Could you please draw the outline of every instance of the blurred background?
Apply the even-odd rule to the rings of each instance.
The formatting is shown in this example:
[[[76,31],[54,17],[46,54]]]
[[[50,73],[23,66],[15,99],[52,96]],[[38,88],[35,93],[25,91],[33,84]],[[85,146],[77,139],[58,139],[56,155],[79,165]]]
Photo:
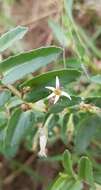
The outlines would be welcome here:
[[[44,1],[44,2],[40,0],[35,1],[33,0],[6,0],[2,1],[2,0],[0,2],[0,33],[4,32],[5,31],[13,26],[18,25],[26,26],[29,27],[29,31],[28,34],[24,40],[23,44],[22,45],[22,49],[27,50],[34,48],[37,48],[44,45],[48,45],[52,43],[52,34],[48,26],[47,21],[50,17],[53,18],[58,21],[59,18],[62,12],[63,6],[63,1],[61,0],[53,0]]]
[[[17,43],[13,47],[2,54],[2,58],[5,58],[9,56],[26,50],[30,50],[34,48],[38,48],[42,46],[53,45],[53,44],[60,45],[55,39],[53,33],[48,24],[48,21],[50,18],[58,22],[62,25],[62,17],[64,10],[63,0],[49,0],[45,1],[39,0],[0,0],[0,33],[1,35],[5,32],[14,27],[18,25],[26,26],[29,28],[29,32],[27,34],[24,39]],[[56,177],[58,173],[62,168],[61,164],[58,160],[60,161],[60,157],[53,158],[44,160],[40,160],[33,152],[29,151],[22,143],[19,151],[13,160],[7,160],[0,154],[0,190],[45,190],[49,183]],[[100,50],[101,46],[101,0],[74,0],[73,12],[75,20],[83,29],[85,29],[89,36],[92,36],[93,40],[95,40],[95,43]],[[57,140],[54,145],[49,147],[50,156],[55,155],[60,155],[64,151],[66,147],[61,140]],[[93,59],[93,61],[97,71],[101,70],[101,60],[95,56]],[[73,143],[69,144],[69,149],[72,150]],[[98,162],[101,162],[100,158]]]

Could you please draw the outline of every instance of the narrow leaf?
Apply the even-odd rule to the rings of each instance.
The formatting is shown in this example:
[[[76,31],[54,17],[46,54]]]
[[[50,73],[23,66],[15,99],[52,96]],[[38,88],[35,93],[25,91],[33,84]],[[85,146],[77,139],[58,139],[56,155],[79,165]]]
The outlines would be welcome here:
[[[0,37],[0,53],[7,49],[8,48],[15,42],[22,38],[23,38],[23,37],[26,33],[27,32],[27,28],[25,27],[19,26],[9,31]]]
[[[74,174],[72,166],[71,156],[68,150],[66,150],[63,155],[63,164],[64,168],[68,175],[73,176],[74,176]]]
[[[10,120],[7,129],[8,127],[7,131],[7,135],[6,140],[10,141],[7,143],[11,145],[10,146],[18,145],[20,142],[24,137],[30,129],[32,127],[34,120],[33,113],[30,111],[22,112],[18,109],[12,116]]]
[[[68,41],[65,33],[61,27],[58,23],[53,21],[54,20],[49,20],[49,25],[52,30],[53,33],[55,37],[58,41],[60,44],[61,45],[64,47],[67,47],[68,45]]]
[[[47,47],[37,49],[33,51],[20,54],[16,56],[11,57],[7,59],[2,62],[0,62],[0,72],[4,72],[3,73],[4,78],[3,76],[2,82],[5,84],[11,84],[27,75],[27,74],[32,73],[36,71],[42,67],[46,66],[47,65],[53,61],[58,57],[62,50],[61,49],[61,48],[51,46],[46,48]]]
[[[5,103],[7,103],[11,96],[11,93],[7,90],[0,92],[0,107],[1,107],[5,105]]]
[[[51,189],[52,190],[58,190],[63,187],[64,183],[64,178],[60,177],[56,180],[56,181]]]
[[[80,159],[79,166],[79,175],[80,179],[84,180],[86,182],[91,185],[94,183],[93,178],[93,172],[92,165],[90,161],[87,157],[83,157]]]
[[[70,17],[68,18],[72,20],[73,19],[72,14],[73,0],[64,0],[64,5],[67,15],[68,16]]]
[[[78,128],[75,140],[75,147],[77,152],[81,153],[85,152],[86,149],[89,145],[91,141],[94,137],[98,130],[101,126],[101,118],[95,115],[90,115],[88,116],[87,116],[82,120],[79,122],[78,127]]]
[[[81,181],[76,181],[70,188],[70,190],[82,190],[83,189],[83,185]]]
[[[6,113],[2,111],[1,113],[0,111],[0,131],[2,127],[3,129],[6,124],[7,122],[7,117]]]

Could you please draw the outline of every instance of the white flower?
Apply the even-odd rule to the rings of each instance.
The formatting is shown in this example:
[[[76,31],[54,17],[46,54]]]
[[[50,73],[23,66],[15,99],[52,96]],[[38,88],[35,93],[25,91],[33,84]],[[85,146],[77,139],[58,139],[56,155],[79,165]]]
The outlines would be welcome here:
[[[54,104],[59,100],[60,96],[64,96],[70,99],[71,101],[71,98],[69,94],[61,90],[60,85],[59,79],[57,75],[56,78],[56,87],[55,88],[53,87],[49,87],[51,86],[44,87],[52,91],[52,93],[46,98],[49,99],[51,98],[54,97]]]
[[[38,154],[40,157],[47,157],[46,151],[47,137],[46,133],[44,128],[42,128],[40,129],[40,133],[39,140],[40,150]]]

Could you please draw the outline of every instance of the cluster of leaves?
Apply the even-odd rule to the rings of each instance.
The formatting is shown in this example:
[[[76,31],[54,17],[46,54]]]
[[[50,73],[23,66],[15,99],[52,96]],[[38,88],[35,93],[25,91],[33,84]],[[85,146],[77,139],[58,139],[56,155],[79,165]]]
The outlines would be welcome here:
[[[66,150],[63,155],[63,161],[64,171],[65,169],[64,173],[60,173],[58,178],[57,178],[55,183],[52,185],[51,190],[67,189],[74,190],[82,190],[84,185],[88,185],[92,190],[95,189],[94,184],[93,174],[92,165],[89,159],[88,158],[83,156],[79,161],[78,166],[78,173],[75,173],[73,169],[73,165],[69,151]]]
[[[49,21],[49,24],[52,29],[54,34],[62,47],[62,48],[54,46],[44,47],[12,56],[0,62],[0,152],[7,158],[12,157],[16,154],[22,140],[24,142],[26,147],[31,150],[32,149],[33,141],[37,144],[37,131],[39,124],[43,125],[46,120],[51,114],[51,118],[48,127],[49,142],[55,142],[59,137],[66,146],[73,141],[73,151],[75,155],[86,154],[90,157],[94,165],[94,181],[97,183],[101,183],[100,176],[100,169],[99,162],[97,162],[97,158],[99,158],[101,145],[100,144],[101,120],[101,74],[92,76],[92,72],[89,76],[86,67],[92,67],[92,57],[95,56],[99,58],[101,57],[99,50],[94,45],[90,39],[88,39],[84,32],[75,22],[72,15],[72,0],[65,1],[65,2],[66,13],[63,17],[64,27],[64,31],[58,24],[53,21]],[[84,180],[94,188],[93,186],[90,162],[87,158],[83,157],[79,164],[79,177],[73,172],[69,153],[64,153],[64,167],[68,174],[62,174],[53,186],[51,190],[64,188],[67,184],[66,190],[72,185],[72,189],[81,189],[83,188],[81,180]],[[28,29],[27,28],[18,26],[0,37],[0,54],[25,35]],[[51,101],[47,102],[45,98],[49,95],[49,91],[44,86],[54,86],[56,76],[58,76],[62,85],[65,89],[71,95],[72,101],[71,101],[64,97],[59,100],[54,106]],[[60,69],[52,70],[36,76],[35,72],[53,62]],[[67,59],[65,56],[65,49],[71,48],[73,52],[72,58]],[[64,62],[64,66],[60,65]]]

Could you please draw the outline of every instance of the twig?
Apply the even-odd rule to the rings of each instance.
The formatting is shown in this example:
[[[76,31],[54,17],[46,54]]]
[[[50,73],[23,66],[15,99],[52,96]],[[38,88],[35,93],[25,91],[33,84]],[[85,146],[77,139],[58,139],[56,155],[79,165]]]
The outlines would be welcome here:
[[[13,86],[9,84],[5,86],[12,91],[12,93],[20,98],[22,97],[21,93]]]

